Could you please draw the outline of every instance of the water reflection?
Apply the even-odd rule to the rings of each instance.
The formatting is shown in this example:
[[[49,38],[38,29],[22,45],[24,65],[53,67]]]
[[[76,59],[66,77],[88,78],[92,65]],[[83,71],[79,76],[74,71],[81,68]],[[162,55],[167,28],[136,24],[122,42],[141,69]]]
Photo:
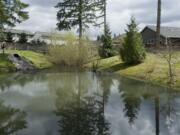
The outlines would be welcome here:
[[[1,100],[0,105],[0,134],[3,135],[8,135],[17,134],[17,132],[23,129],[25,129],[27,124],[25,119],[26,117],[26,113],[22,111],[21,111],[18,109],[13,108],[9,106],[4,105],[4,104]]]
[[[122,78],[121,77],[121,82],[119,86],[119,92],[121,93],[121,97],[124,104],[124,108],[123,110],[126,118],[127,116],[129,123],[130,124],[134,124],[134,122],[137,118],[138,117],[138,113],[140,110],[141,99],[144,93],[143,93],[142,94],[141,88],[142,90],[142,86],[140,87],[137,82],[129,82],[128,79]],[[143,89],[143,92],[145,91],[145,89]]]
[[[156,128],[155,126],[156,130],[156,135],[159,135],[160,131],[159,127],[160,125],[159,126],[160,122],[160,107],[159,100],[159,96],[158,95],[154,98],[155,106],[155,122]]]
[[[27,84],[33,81],[34,81],[38,82],[46,79],[46,74],[38,73],[31,74],[31,73],[24,74],[22,73],[14,73],[12,74],[0,74],[0,89],[1,91],[8,90],[11,86],[16,85],[21,85],[19,86],[23,87]],[[37,75],[34,75],[35,74]]]
[[[168,134],[174,130],[172,126],[174,121],[177,117],[178,112],[179,110],[174,108],[178,108],[179,104],[175,104],[175,100],[179,95],[179,94],[169,89],[160,87],[158,86],[153,86],[152,88],[152,85],[133,80],[129,81],[125,78],[121,78],[119,87],[119,91],[121,94],[121,98],[124,104],[124,113],[126,118],[127,116],[130,125],[134,124],[135,125],[136,125],[135,121],[136,119],[140,119],[142,117],[137,113],[141,112],[141,104],[143,104],[147,101],[154,102],[153,106],[150,108],[153,109],[154,107],[154,119],[153,117],[151,118],[155,121],[154,123],[155,135],[159,135],[160,133],[164,134]]]
[[[135,134],[142,135],[179,135],[180,131],[179,127],[180,121],[180,93],[168,89],[137,81],[108,75],[98,75],[90,73],[66,72],[62,72],[50,73],[45,73],[29,74],[19,75],[13,74],[6,77],[0,77],[0,99],[4,100],[4,103],[0,102],[0,134],[7,134],[28,135],[35,134],[42,135],[46,134],[75,135],[129,135]],[[23,112],[14,108],[19,108],[26,112]]]
[[[72,81],[77,83],[76,84],[69,82],[68,86],[69,85],[75,85],[70,88],[74,88],[76,85],[76,89],[71,90],[63,89],[61,89],[57,90],[62,92],[56,95],[58,95],[56,103],[57,103],[56,106],[57,108],[55,112],[58,117],[59,115],[59,122],[58,120],[59,127],[59,131],[61,135],[110,135],[109,128],[109,124],[106,120],[104,114],[105,94],[104,96],[105,92],[100,92],[104,95],[99,95],[100,90],[96,88],[96,92],[94,92],[94,94],[89,95],[88,92],[90,91],[84,89],[83,84],[84,86],[83,80],[81,74],[78,74],[76,80]],[[61,102],[62,98],[61,99],[62,95],[60,94],[65,92],[63,91],[67,92],[68,90],[69,94],[67,95],[71,95],[70,99],[65,101]],[[97,83],[97,88],[100,88],[98,87],[99,83]],[[87,79],[86,82],[88,83]]]

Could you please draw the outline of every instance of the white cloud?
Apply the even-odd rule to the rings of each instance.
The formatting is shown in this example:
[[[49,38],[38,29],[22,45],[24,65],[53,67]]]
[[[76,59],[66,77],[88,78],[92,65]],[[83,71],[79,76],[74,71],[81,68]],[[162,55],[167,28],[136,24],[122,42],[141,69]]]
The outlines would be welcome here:
[[[140,28],[141,28],[148,24],[155,24],[156,22],[156,12],[157,0],[140,0],[136,1],[132,0],[108,0],[108,17],[107,15],[109,25],[110,25],[112,32],[113,33],[120,34],[118,33],[123,33],[127,23],[128,23],[131,16],[135,16]],[[51,29],[56,27],[56,10],[54,7],[59,0],[22,0],[25,2],[30,4],[30,6],[27,10],[29,11],[30,15],[30,19],[25,22],[16,26],[18,27],[16,28],[23,29],[34,31],[48,31]],[[179,12],[180,2],[179,0],[174,0],[173,2],[169,0],[164,0],[162,4],[162,17],[163,25],[174,26],[180,27],[180,16]],[[103,31],[102,30],[102,29],[91,27],[87,32],[90,36],[94,37]]]

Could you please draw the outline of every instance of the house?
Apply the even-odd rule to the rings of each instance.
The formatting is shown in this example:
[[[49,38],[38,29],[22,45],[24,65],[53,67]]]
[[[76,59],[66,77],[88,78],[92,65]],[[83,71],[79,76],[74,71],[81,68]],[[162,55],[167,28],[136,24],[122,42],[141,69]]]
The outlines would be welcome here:
[[[13,35],[13,39],[14,41],[18,41],[21,34],[24,33],[26,34],[28,39],[31,39],[34,35],[34,33],[29,31],[22,30],[12,29],[6,29],[2,31],[7,34],[8,33],[12,33]]]
[[[38,40],[42,42],[45,42],[46,44],[61,45],[65,43],[64,38],[61,33],[57,32],[50,32],[52,33],[46,32],[35,32],[34,35],[31,40]]]
[[[171,43],[174,46],[180,46],[180,28],[174,27],[161,27],[160,38],[160,44],[163,46],[167,45],[167,43]],[[155,46],[156,42],[156,26],[146,26],[142,31],[141,33],[143,41],[143,43],[144,43],[146,47],[150,47]]]
[[[64,41],[62,36],[63,35],[58,32],[51,33],[47,32],[32,32],[23,30],[11,29],[6,29],[2,31],[6,34],[9,33],[11,33],[13,34],[13,39],[15,42],[18,41],[21,34],[24,33],[27,35],[28,42],[36,41],[45,42],[47,44],[52,44],[53,41],[53,43],[56,42],[56,44],[63,44],[64,42]]]

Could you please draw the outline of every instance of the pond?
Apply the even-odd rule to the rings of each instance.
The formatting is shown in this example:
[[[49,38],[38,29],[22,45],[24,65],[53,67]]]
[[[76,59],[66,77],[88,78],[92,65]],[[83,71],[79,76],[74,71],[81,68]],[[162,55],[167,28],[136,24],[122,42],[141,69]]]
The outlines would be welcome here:
[[[27,74],[17,74],[0,75],[0,135],[10,135],[14,134],[19,135],[160,135],[180,135],[180,94],[167,89],[138,81],[112,75],[97,75],[90,72],[37,72],[39,73]]]

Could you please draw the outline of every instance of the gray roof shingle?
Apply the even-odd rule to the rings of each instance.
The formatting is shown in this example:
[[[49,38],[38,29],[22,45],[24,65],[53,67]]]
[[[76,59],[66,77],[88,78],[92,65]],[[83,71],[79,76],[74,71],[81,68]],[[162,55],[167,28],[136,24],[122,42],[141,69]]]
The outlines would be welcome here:
[[[180,38],[180,28],[174,27],[161,27],[161,32],[160,32],[162,36],[170,38]],[[156,32],[156,26],[147,26],[148,28]]]

